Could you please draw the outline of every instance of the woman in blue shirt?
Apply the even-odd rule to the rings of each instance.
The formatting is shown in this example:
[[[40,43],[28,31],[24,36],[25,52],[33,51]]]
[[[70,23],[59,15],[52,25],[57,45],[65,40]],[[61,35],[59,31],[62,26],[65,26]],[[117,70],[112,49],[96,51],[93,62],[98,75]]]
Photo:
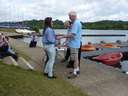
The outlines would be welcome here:
[[[47,62],[45,62],[44,75],[49,76],[47,77],[51,79],[56,78],[53,74],[53,68],[55,60],[56,53],[55,46],[56,36],[54,30],[52,28],[52,18],[51,17],[47,17],[44,22],[43,38],[43,46],[45,53],[46,51],[47,58]]]

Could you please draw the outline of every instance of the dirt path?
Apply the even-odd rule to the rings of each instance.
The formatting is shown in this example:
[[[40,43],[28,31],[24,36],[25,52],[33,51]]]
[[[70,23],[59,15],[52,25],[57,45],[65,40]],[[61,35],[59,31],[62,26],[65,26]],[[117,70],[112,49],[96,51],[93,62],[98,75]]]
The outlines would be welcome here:
[[[111,67],[106,66],[102,64],[99,64],[95,62],[85,59],[86,60],[82,59],[81,66],[81,74],[78,78],[74,79],[67,79],[67,74],[65,66],[67,64],[60,62],[62,58],[62,56],[58,55],[56,61],[56,65],[55,70],[58,76],[62,77],[69,82],[75,86],[79,87],[82,91],[87,93],[91,96],[128,96],[128,75],[126,75],[122,73],[117,69],[115,69]],[[42,68],[43,64],[42,62],[43,54],[43,49],[41,48],[29,48],[27,44],[22,42],[18,40],[11,39],[10,42],[11,46],[15,47],[15,48],[21,52],[22,52],[29,56],[33,60],[35,64],[33,64],[37,70],[41,71],[43,67]]]

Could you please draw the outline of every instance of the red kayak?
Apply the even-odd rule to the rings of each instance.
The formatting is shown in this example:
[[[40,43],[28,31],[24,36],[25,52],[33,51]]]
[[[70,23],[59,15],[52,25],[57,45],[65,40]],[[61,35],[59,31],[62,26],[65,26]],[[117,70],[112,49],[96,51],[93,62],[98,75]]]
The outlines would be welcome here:
[[[107,65],[114,66],[119,63],[121,59],[123,56],[124,55],[120,52],[113,52],[111,53],[106,53],[93,58],[95,60],[100,61],[105,64]]]

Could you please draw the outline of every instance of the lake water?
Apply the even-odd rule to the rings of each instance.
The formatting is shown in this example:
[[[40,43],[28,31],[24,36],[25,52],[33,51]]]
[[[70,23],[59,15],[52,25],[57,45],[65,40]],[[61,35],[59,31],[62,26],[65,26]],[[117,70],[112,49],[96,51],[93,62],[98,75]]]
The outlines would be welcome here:
[[[102,34],[105,35],[112,34],[119,35],[117,34],[127,35],[125,36],[86,36],[82,37],[82,44],[87,44],[89,42],[96,43],[100,43],[101,41],[105,41],[106,43],[115,42],[118,40],[125,41],[127,41],[128,39],[128,30],[84,30],[83,29],[82,34],[87,35],[91,34],[91,35],[95,34],[98,35]],[[58,34],[67,34],[67,30],[63,29],[57,29],[55,30],[56,34],[60,33]],[[40,36],[38,39],[38,46],[42,46],[42,39]],[[24,38],[23,41],[29,43],[30,42],[30,38]],[[62,42],[64,41],[63,39]]]

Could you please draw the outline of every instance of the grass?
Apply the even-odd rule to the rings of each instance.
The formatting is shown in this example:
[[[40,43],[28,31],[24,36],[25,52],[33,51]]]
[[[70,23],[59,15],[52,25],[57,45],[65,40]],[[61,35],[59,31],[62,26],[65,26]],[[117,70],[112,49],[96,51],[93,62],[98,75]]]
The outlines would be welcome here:
[[[15,29],[5,28],[0,28],[0,32],[16,32],[16,30]]]
[[[0,62],[0,96],[88,96],[84,94],[77,88],[72,86],[72,85],[60,78],[53,80],[48,80],[46,77],[42,76],[42,74],[38,72],[31,71],[27,71],[14,66],[6,65]]]

